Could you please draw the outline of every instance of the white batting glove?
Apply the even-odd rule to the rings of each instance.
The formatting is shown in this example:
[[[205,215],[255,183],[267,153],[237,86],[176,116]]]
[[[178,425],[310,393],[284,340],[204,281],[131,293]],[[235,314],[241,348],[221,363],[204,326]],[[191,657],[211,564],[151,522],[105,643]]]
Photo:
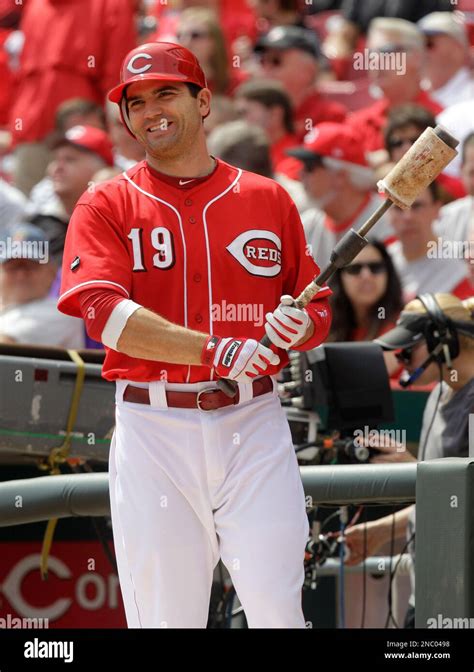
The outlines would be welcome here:
[[[311,319],[305,309],[294,308],[294,298],[288,295],[283,295],[280,299],[281,303],[273,313],[266,313],[266,319],[265,330],[268,337],[272,343],[278,347],[286,350],[292,347],[306,335]]]
[[[202,358],[203,363],[213,367],[219,376],[240,382],[248,382],[259,375],[265,374],[269,366],[277,365],[281,362],[279,356],[270,349],[262,345],[254,339],[209,337],[204,347]]]

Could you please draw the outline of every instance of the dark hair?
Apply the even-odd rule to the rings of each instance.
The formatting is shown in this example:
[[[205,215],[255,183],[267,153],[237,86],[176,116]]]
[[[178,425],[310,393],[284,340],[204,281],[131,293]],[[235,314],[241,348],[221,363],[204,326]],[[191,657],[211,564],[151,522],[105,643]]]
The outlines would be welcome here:
[[[474,145],[474,132],[472,132],[467,135],[462,145],[462,155],[461,157],[462,161],[461,162],[463,166],[466,160],[466,151],[468,146],[473,145]]]
[[[436,124],[436,120],[432,113],[423,107],[412,103],[402,104],[391,109],[389,113],[387,123],[384,130],[384,140],[385,148],[390,152],[389,142],[393,134],[397,131],[409,125],[413,125],[420,129],[420,134],[424,131],[426,127],[430,127],[434,128]]]
[[[385,308],[385,321],[394,322],[397,318],[403,306],[402,290],[400,280],[390,255],[387,251],[385,245],[379,241],[371,241],[369,244],[380,252],[387,269],[387,286],[384,294],[371,308],[369,318],[369,327],[366,340],[370,340],[379,335],[383,322],[377,315],[380,308]],[[333,318],[328,341],[351,341],[353,332],[357,327],[355,313],[351,302],[344,289],[341,277],[341,270],[337,270],[329,284],[333,292],[330,300]]]
[[[84,98],[77,97],[66,100],[57,107],[55,118],[55,127],[60,133],[64,133],[66,122],[69,116],[77,114],[83,115],[96,114],[102,123],[104,130],[106,127],[106,121],[105,112],[102,106],[94,102]]]
[[[266,134],[259,126],[248,124],[242,120],[237,120],[217,126],[208,137],[208,147],[211,154],[220,158],[224,161],[242,169],[272,178],[273,174],[269,144]]]
[[[435,180],[428,185],[427,189],[430,191],[433,201],[443,201],[442,196],[439,184]]]
[[[283,112],[283,122],[285,129],[288,133],[294,133],[293,111],[291,101],[288,95],[279,83],[271,80],[252,80],[242,84],[236,91],[235,96],[260,103],[267,108],[278,107],[282,108]]]
[[[197,84],[186,82],[186,85],[190,93],[193,98],[197,98],[198,93],[203,89]]]

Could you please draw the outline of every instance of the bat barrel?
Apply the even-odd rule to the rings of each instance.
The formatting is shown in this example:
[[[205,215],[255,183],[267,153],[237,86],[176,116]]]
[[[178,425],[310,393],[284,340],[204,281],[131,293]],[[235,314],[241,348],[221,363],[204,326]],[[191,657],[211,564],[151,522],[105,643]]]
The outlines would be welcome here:
[[[454,149],[458,146],[459,142],[456,138],[449,133],[449,131],[440,125],[437,125],[433,130],[440,140],[442,140],[445,144]]]

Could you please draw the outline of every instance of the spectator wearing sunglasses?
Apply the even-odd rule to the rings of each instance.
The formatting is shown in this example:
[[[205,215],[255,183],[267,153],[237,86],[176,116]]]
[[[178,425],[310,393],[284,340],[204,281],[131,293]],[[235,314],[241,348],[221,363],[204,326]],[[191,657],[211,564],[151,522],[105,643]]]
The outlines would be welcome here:
[[[461,13],[441,12],[434,12],[420,19],[418,25],[426,40],[426,55],[424,69],[427,87],[432,98],[444,108],[448,107],[454,104],[474,98],[474,83],[469,66],[469,43],[465,23]]]
[[[258,40],[254,50],[261,56],[262,73],[265,78],[274,79],[281,83],[289,96],[294,110],[295,133],[299,141],[302,141],[306,133],[319,123],[325,121],[341,122],[345,119],[347,111],[344,106],[325,97],[317,88],[317,81],[320,75],[320,65],[321,55],[318,39],[313,31],[297,26],[276,26]]]
[[[198,59],[205,74],[209,88],[213,93],[223,95],[232,96],[236,88],[247,79],[248,74],[239,67],[233,67],[229,61],[229,57],[224,35],[219,22],[217,14],[213,10],[203,7],[190,7],[180,13],[176,33],[176,40],[191,51]]]
[[[344,124],[326,122],[318,125],[306,137],[303,145],[286,151],[288,155],[298,159],[302,166],[301,178],[307,194],[316,206],[305,212],[302,218],[310,253],[317,258],[321,269],[325,266],[336,243],[350,228],[358,229],[378,207],[381,202],[380,196],[372,190],[374,185],[373,172],[367,165],[359,135]],[[385,215],[369,234],[369,239],[380,239],[385,242],[393,240],[393,231]]]
[[[408,103],[403,105],[397,106],[390,110],[386,126],[384,130],[384,140],[389,159],[389,163],[384,166],[380,176],[384,177],[394,164],[396,164],[414,143],[427,127],[436,127],[436,120],[432,113],[424,107],[412,103]],[[447,203],[454,199],[461,198],[466,195],[466,190],[462,180],[443,172],[437,179],[443,202]]]
[[[337,271],[330,282],[333,293],[330,298],[333,320],[328,340],[333,342],[350,341],[369,341],[393,328],[403,305],[400,280],[384,244],[378,241],[374,241],[362,250],[349,265]],[[392,353],[387,353],[385,357],[389,375],[399,375],[400,367]]]
[[[434,224],[438,216],[441,205],[438,186],[435,181],[416,198],[411,208],[403,210],[394,205],[387,211],[398,240],[391,244],[388,249],[401,280],[405,301],[410,301],[417,295],[423,293],[449,292],[461,299],[471,296],[474,292],[464,260],[457,258],[442,246],[434,229]]]
[[[348,123],[363,135],[362,141],[366,152],[376,152],[384,147],[383,131],[390,109],[395,106],[411,102],[418,104],[435,114],[439,113],[443,108],[424,91],[420,87],[422,65],[424,53],[424,39],[419,29],[413,24],[406,20],[394,18],[377,18],[371,22],[367,38],[367,48],[371,54],[379,56],[381,67],[370,69],[368,74],[372,81],[372,92],[377,101],[351,114],[348,118]],[[391,62],[395,63],[394,67],[389,67]],[[400,67],[395,67],[398,62]]]

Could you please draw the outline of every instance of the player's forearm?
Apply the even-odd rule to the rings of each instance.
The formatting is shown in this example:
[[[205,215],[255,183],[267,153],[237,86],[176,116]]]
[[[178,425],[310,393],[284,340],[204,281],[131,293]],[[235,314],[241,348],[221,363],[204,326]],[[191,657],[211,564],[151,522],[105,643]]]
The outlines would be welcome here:
[[[158,315],[144,308],[140,308],[129,317],[117,343],[117,350],[133,357],[179,364],[201,365],[201,353],[207,338],[206,334],[190,330],[172,323]]]

